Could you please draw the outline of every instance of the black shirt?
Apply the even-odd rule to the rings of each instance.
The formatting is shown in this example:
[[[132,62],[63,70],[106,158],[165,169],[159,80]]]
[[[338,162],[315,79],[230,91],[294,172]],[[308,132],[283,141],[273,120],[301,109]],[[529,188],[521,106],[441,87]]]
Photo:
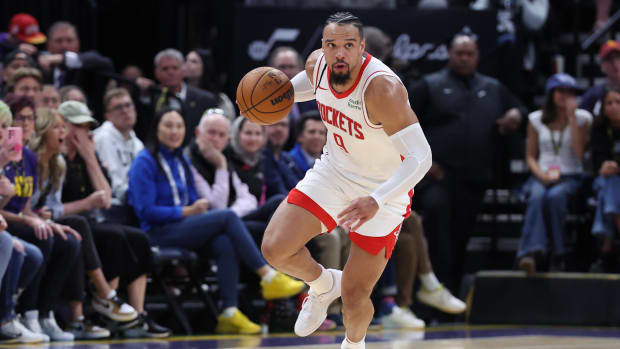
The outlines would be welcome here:
[[[620,130],[610,126],[606,119],[597,119],[594,124],[591,131],[591,142],[593,171],[597,174],[601,167],[601,166],[604,161],[615,161],[620,165]]]
[[[496,79],[477,73],[468,78],[460,77],[447,68],[428,75],[421,80],[413,84],[410,90],[410,102],[420,121],[433,153],[433,159],[447,171],[456,171],[459,176],[470,181],[483,185],[489,182],[493,175],[495,152],[498,136],[496,121],[509,109],[521,106],[518,100]]]

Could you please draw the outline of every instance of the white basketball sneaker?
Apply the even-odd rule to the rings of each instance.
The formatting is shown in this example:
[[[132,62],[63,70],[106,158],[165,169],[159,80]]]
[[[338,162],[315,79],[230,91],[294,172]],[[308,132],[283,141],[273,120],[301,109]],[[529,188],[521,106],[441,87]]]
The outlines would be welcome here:
[[[294,327],[294,331],[297,335],[302,337],[310,335],[318,329],[326,318],[327,316],[327,309],[332,302],[341,296],[341,285],[342,271],[333,269],[326,269],[332,275],[333,281],[333,285],[331,290],[317,296],[310,287],[308,294],[302,305],[302,308],[299,314]]]
[[[394,306],[391,313],[383,316],[380,320],[384,328],[393,329],[398,329],[402,328],[411,329],[424,329],[425,325],[424,321],[416,317],[411,311],[407,312],[407,311],[397,306]]]
[[[454,314],[460,314],[466,311],[466,304],[462,301],[452,295],[448,289],[441,285],[442,286],[432,291],[427,290],[423,287],[420,287],[416,297],[423,303],[429,306],[434,307],[444,312]]]

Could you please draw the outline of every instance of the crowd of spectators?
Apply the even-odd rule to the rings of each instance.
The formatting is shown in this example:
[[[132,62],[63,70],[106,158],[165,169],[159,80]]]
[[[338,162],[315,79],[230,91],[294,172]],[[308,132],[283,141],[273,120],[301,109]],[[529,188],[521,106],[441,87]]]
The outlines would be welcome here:
[[[0,342],[32,343],[109,337],[111,328],[127,337],[166,337],[172,333],[146,311],[148,275],[151,271],[152,247],[189,249],[215,262],[221,308],[215,330],[219,333],[259,334],[261,326],[238,309],[238,288],[242,266],[256,274],[263,300],[288,299],[303,292],[304,284],[279,272],[266,263],[258,247],[270,218],[284,198],[320,156],[328,135],[314,101],[295,104],[288,117],[270,126],[260,126],[237,114],[233,101],[210,81],[209,50],[192,50],[185,55],[173,47],[159,51],[153,58],[154,81],[144,77],[140,68],[128,65],[117,75],[112,60],[95,51],[81,52],[77,27],[65,21],[53,23],[45,35],[39,31],[36,19],[24,13],[13,16],[9,32],[0,36],[2,71],[0,98]],[[467,306],[448,290],[460,289],[467,244],[476,226],[476,219],[495,174],[498,145],[508,133],[522,136],[526,145],[525,161],[532,176],[522,188],[527,206],[515,265],[529,273],[541,270],[540,260],[549,257],[551,270],[566,271],[565,223],[570,201],[580,191],[591,167],[597,204],[592,233],[600,239],[600,258],[591,265],[594,271],[613,271],[617,266],[613,243],[620,226],[620,43],[608,40],[600,49],[601,68],[607,82],[591,87],[582,98],[576,80],[566,73],[554,74],[547,79],[544,106],[531,111],[498,80],[478,72],[479,49],[475,36],[458,33],[450,43],[447,67],[411,82],[404,79],[412,106],[433,149],[433,167],[416,188],[413,208],[418,212],[405,221],[395,253],[380,282],[381,296],[378,318],[385,327],[423,328],[426,324],[412,312],[413,294],[423,303],[449,313],[462,314]],[[346,231],[338,227],[311,240],[309,249],[325,268],[343,268],[350,244]],[[274,48],[267,62],[291,78],[303,70],[303,59],[294,48],[285,46]],[[368,28],[368,52],[389,62],[390,38],[377,28]],[[331,305],[321,329],[328,330],[342,324],[338,302]],[[69,317],[58,324],[55,309],[69,308]],[[84,307],[91,307],[104,322],[93,323]],[[419,291],[414,293],[414,280],[420,279]]]

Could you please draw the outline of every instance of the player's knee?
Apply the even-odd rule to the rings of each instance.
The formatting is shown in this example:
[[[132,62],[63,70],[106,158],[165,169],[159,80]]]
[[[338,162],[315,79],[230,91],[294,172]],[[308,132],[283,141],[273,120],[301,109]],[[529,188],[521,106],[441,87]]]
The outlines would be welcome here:
[[[373,288],[372,285],[366,285],[366,283],[360,282],[351,282],[344,284],[343,282],[342,287],[341,296],[343,304],[346,308],[357,308],[360,304],[369,300]]]
[[[264,238],[261,244],[261,251],[266,261],[271,265],[276,267],[280,264],[283,257],[282,252],[278,253],[278,247],[277,240],[274,239]]]

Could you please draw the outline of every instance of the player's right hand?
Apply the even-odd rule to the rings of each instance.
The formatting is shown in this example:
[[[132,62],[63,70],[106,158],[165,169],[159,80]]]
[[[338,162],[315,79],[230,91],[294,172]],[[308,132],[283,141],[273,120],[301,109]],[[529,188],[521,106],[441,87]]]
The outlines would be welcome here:
[[[369,196],[358,198],[352,201],[350,205],[338,214],[337,218],[339,219],[338,224],[344,228],[354,232],[365,223],[374,217],[379,210],[379,206],[373,197]]]

